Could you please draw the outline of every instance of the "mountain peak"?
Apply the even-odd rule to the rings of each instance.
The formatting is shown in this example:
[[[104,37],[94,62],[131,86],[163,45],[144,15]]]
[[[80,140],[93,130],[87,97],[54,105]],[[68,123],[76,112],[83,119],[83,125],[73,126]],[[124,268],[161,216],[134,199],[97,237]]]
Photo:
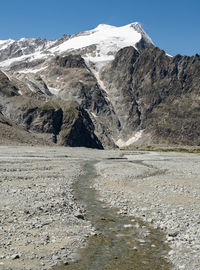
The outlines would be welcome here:
[[[153,41],[152,40],[148,35],[143,29],[140,23],[139,22],[135,22],[133,23],[132,23],[128,25],[129,27],[134,29],[136,31],[141,34],[144,39],[148,42],[153,44],[154,45]]]
[[[106,24],[100,24],[94,29],[97,30],[108,29],[112,29],[117,27],[115,26],[114,26]]]
[[[113,60],[116,53],[122,48],[131,46],[138,50],[138,46],[139,42],[153,44],[152,40],[148,36],[144,31],[139,22],[133,22],[133,23],[119,27],[106,24],[99,24],[96,28],[83,32],[69,36],[53,41],[42,40],[37,38],[23,38],[17,41],[3,42],[0,41],[0,67],[9,67],[14,63],[22,61],[26,58],[27,61],[34,61],[39,59],[43,59],[64,53],[80,53],[87,63],[93,62],[98,71],[102,66],[106,65],[109,61]],[[12,42],[14,46],[10,46]],[[7,55],[5,52],[7,49]]]
[[[141,24],[138,22],[134,22],[127,25],[134,28],[134,29],[138,27],[142,28]]]

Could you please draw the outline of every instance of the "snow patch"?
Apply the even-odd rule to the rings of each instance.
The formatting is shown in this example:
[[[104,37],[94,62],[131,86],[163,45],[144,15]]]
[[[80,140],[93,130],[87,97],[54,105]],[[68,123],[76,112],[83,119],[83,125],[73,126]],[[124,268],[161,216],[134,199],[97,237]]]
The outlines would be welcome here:
[[[165,53],[166,55],[172,58],[173,56],[167,53]]]
[[[53,87],[48,87],[49,91],[54,95],[57,95],[59,93],[60,89],[52,88]]]
[[[118,27],[105,25],[101,25],[96,28],[90,31],[87,31],[87,35],[73,36],[69,39],[60,45],[56,47],[51,49],[52,52],[58,52],[60,53],[72,49],[70,50],[78,49],[90,46],[91,45],[97,44],[101,45],[99,47],[101,50],[100,55],[101,53],[103,54],[107,53],[114,48],[121,48],[132,45],[133,47],[141,38],[141,34],[137,32],[134,28],[132,28],[129,26]]]
[[[13,40],[0,40],[0,51],[5,48],[15,41],[25,54],[16,58],[8,59],[0,63],[0,67],[7,68],[14,63],[20,62],[25,60],[30,62],[36,59],[44,59],[55,56],[59,53],[69,53],[78,51],[89,65],[90,66],[94,66],[97,71],[98,71],[109,62],[113,60],[117,52],[124,47],[131,46],[135,47],[138,42],[139,42],[143,36],[151,42],[152,42],[148,36],[143,30],[140,24],[136,22],[131,24],[119,27],[103,24],[98,25],[97,27],[91,30],[76,34],[71,36],[60,44],[56,46],[57,40],[51,41],[47,41],[42,44],[38,46],[35,38],[23,38],[17,41]],[[27,54],[23,51],[30,46],[34,47],[34,53]]]
[[[114,60],[114,55],[105,55],[93,57],[94,56],[86,55],[88,56],[83,56],[83,58],[85,61],[90,70],[94,63],[95,65],[95,71],[98,72],[102,69],[101,68],[108,64],[110,61]]]
[[[25,73],[37,73],[41,71],[46,69],[48,67],[40,67],[42,68],[34,69],[29,68],[31,69],[27,69],[19,71],[17,72],[21,74],[22,72],[22,74]]]
[[[49,57],[49,55],[43,54],[39,52],[35,52],[37,53],[26,55],[21,55],[23,56],[13,58],[0,62],[0,67],[3,68],[7,68],[11,66],[12,64],[16,63],[20,63],[20,62],[25,60],[30,62],[37,59],[45,59]]]
[[[108,93],[105,85],[103,81],[100,79],[99,72],[95,69],[91,67],[90,68],[90,69],[96,78],[96,79],[98,83],[101,88],[102,89],[107,93]]]
[[[7,39],[9,40],[0,40],[0,50],[4,50],[5,49],[11,44],[15,41],[11,39]]]
[[[119,139],[119,140],[115,142],[118,147],[125,147],[130,145],[134,143],[139,140],[142,136],[143,130],[141,130],[137,132],[134,136],[130,138],[126,141],[124,141],[121,139]]]
[[[91,115],[95,118],[97,118],[97,115],[92,112],[91,111]]]
[[[79,35],[72,36],[67,40],[61,44],[49,50],[52,53],[57,53],[70,52],[75,50],[88,48],[90,46],[97,46],[94,48],[88,49],[84,52],[82,56],[88,63],[91,62],[95,63],[98,71],[109,62],[113,60],[116,53],[118,51],[122,48],[129,46],[134,46],[141,40],[142,34],[137,31],[132,25],[128,25],[120,27],[113,26],[102,24],[93,29],[89,31],[84,32]]]

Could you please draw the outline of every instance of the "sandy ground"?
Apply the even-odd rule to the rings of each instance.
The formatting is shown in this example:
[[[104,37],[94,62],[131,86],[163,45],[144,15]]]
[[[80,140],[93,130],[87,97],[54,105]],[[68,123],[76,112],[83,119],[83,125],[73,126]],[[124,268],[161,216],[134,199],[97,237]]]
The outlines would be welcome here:
[[[166,240],[172,248],[167,258],[172,261],[175,269],[200,270],[200,184],[200,155],[175,153],[135,152],[90,150],[82,148],[47,147],[30,147],[24,146],[12,147],[0,146],[0,269],[50,269],[56,265],[69,262],[71,254],[79,247],[85,245],[89,236],[95,233],[95,229],[91,226],[90,222],[84,219],[84,214],[87,210],[74,198],[73,184],[83,172],[83,165],[86,160],[98,160],[95,166],[98,175],[94,182],[94,186],[99,192],[99,196],[111,206],[118,206],[121,213],[141,218],[155,227],[162,229],[166,235]]]

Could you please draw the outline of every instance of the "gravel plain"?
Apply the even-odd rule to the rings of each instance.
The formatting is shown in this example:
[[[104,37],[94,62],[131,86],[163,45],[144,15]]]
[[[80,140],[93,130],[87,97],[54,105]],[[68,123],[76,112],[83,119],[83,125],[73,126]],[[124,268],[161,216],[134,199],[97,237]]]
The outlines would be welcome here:
[[[65,148],[33,147],[21,147],[0,147],[0,249],[0,269],[50,269],[61,262],[68,263],[70,254],[78,247],[84,245],[85,241],[91,234],[93,230],[89,222],[84,220],[84,208],[75,199],[73,193],[72,184],[82,172],[81,165],[81,161],[71,155],[71,150]],[[74,155],[79,156],[74,148]]]
[[[163,230],[166,235],[166,241],[172,246],[167,258],[173,263],[173,269],[200,270],[200,155],[177,153],[164,153],[148,152],[110,151],[92,150],[80,148],[11,146],[0,146],[0,269],[51,269],[55,266],[63,263],[68,264],[79,247],[85,246],[89,237],[95,233],[95,229],[84,217],[86,209],[74,198],[73,184],[83,172],[83,167],[86,160],[99,160],[95,165],[98,177],[94,181],[94,186],[99,192],[100,198],[108,203],[109,207],[118,206],[120,213],[141,218],[152,226]]]
[[[102,161],[97,164],[96,167],[99,176],[95,181],[95,188],[99,190],[102,199],[112,206],[118,206],[122,214],[126,214],[140,218],[149,223],[156,228],[163,230],[166,235],[166,242],[168,242],[171,248],[168,255],[168,259],[173,263],[173,269],[200,270],[200,155],[196,154],[176,153],[140,152],[123,152],[123,157],[128,160],[121,159]]]

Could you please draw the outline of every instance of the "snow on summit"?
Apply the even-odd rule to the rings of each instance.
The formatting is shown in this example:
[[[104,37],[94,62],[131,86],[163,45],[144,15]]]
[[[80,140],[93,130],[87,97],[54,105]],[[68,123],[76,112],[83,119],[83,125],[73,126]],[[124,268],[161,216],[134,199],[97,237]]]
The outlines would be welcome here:
[[[114,59],[116,52],[125,47],[130,46],[134,46],[137,50],[136,45],[141,39],[143,37],[150,42],[153,43],[152,41],[146,34],[139,23],[135,22],[124,26],[118,27],[105,24],[100,24],[95,28],[91,30],[69,36],[68,40],[63,39],[62,43],[56,41],[38,41],[38,39],[21,39],[15,42],[15,43],[21,49],[23,54],[20,53],[16,58],[16,53],[8,57],[7,59],[0,62],[0,67],[8,68],[14,63],[23,61],[26,55],[26,61],[30,62],[36,59],[45,59],[59,54],[68,53],[76,53],[80,54],[85,59],[86,63],[90,65],[91,61],[95,66],[95,70],[97,71],[108,62]],[[8,41],[0,41],[0,59],[1,57],[1,50],[13,43],[13,45],[15,41],[10,40]],[[23,49],[22,46],[22,41],[23,42]]]
[[[66,51],[71,51],[85,48],[94,45],[96,46],[95,52],[94,50],[88,51],[82,55],[86,61],[86,62],[90,61],[95,63],[99,62],[103,63],[109,61],[113,59],[116,52],[122,48],[129,46],[133,46],[141,40],[142,34],[135,29],[138,23],[134,23],[125,26],[119,27],[103,24],[98,25],[97,27],[91,30],[81,33],[77,35],[74,35],[69,39],[60,45],[51,49],[51,52],[56,53],[62,53]]]
[[[110,47],[112,48],[116,46],[120,48],[131,45],[134,46],[141,38],[141,34],[138,32],[132,27],[130,25],[119,27],[112,26],[104,24],[100,24],[94,29],[89,31],[83,32],[83,34],[79,36],[73,36],[68,40],[59,46],[52,49],[52,51],[57,52],[63,52],[70,49],[78,49],[89,46],[94,44],[103,45],[107,46],[105,47]],[[101,48],[104,49],[106,48]]]

